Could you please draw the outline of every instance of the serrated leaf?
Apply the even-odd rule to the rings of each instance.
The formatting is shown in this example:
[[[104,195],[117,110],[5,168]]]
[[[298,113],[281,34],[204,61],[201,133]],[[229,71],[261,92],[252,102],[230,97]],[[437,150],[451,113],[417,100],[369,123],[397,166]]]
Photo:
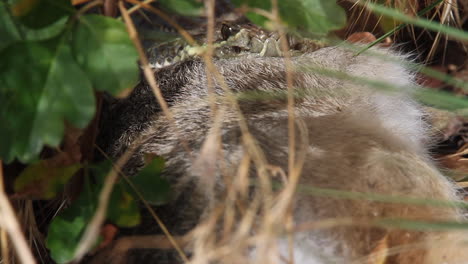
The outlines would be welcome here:
[[[95,15],[86,15],[80,17],[78,25],[74,28],[73,37],[73,53],[78,62],[92,81],[95,88],[103,91],[107,91],[115,95],[126,89],[133,88],[138,79],[139,73],[137,64],[138,56],[137,52],[129,37],[124,24],[120,21],[111,18]]]
[[[58,146],[62,138],[64,130],[64,118],[80,129],[85,127],[92,118],[95,111],[94,95],[88,78],[78,66],[72,57],[70,47],[65,41],[53,42],[25,42],[5,49],[0,55],[4,62],[0,66],[0,119],[4,122],[0,129],[0,157],[8,162],[16,157],[24,163],[35,158],[44,145]]]
[[[79,163],[64,167],[50,167],[46,165],[44,161],[42,161],[37,163],[29,165],[15,180],[14,189],[16,193],[22,193],[37,199],[50,199],[54,197],[58,191],[60,191],[66,182],[82,167]]]
[[[203,5],[202,1],[190,0],[159,0],[158,3],[159,3],[166,8],[173,12],[186,16],[201,16],[203,13]]]
[[[169,200],[170,196],[171,190],[169,182],[165,179],[161,177],[161,173],[164,167],[164,160],[161,158],[155,158],[136,175],[129,178],[132,184],[143,197],[147,202],[153,205],[160,205],[165,203]],[[129,186],[125,185],[127,189],[131,194],[135,191]],[[136,194],[133,195],[137,198]]]
[[[292,30],[297,30],[317,36],[327,34],[329,31],[339,29],[345,26],[346,22],[346,15],[344,11],[335,1],[325,0],[290,0],[286,1],[278,1],[278,7],[281,18]],[[267,11],[271,11],[271,0],[233,0],[234,4],[239,7],[243,5],[263,9]],[[268,19],[263,16],[249,11],[246,16],[255,23],[264,27],[267,26]]]

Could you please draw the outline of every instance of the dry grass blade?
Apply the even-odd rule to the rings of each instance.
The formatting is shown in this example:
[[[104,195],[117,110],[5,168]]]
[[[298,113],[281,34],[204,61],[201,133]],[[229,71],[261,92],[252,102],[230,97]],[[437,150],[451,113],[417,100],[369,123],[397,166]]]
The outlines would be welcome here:
[[[169,231],[158,215],[155,212],[151,206],[144,198],[140,191],[136,187],[120,169],[117,167],[115,168],[137,195],[138,197],[143,203],[154,219],[160,227],[164,234],[164,236],[144,236],[140,237],[144,241],[148,240],[153,241],[143,247],[139,246],[144,242],[139,241],[136,236],[134,240],[129,238],[129,240],[122,239],[122,242],[117,241],[115,247],[116,253],[123,252],[132,248],[158,248],[162,249],[171,248],[175,248],[178,252],[182,259],[186,262],[189,262],[185,254],[181,248],[181,246],[185,246],[186,242],[181,243],[178,241],[187,241],[191,239],[191,234],[187,234],[182,238],[177,238],[171,235]],[[112,160],[103,150],[98,148],[101,153],[107,160]]]
[[[8,237],[6,232],[4,229],[0,229],[0,238],[1,250],[1,254],[0,256],[3,263],[10,263],[10,259],[9,244]]]
[[[235,96],[226,83],[223,76],[219,73],[212,60],[212,44],[214,32],[214,15],[212,2],[207,2],[208,32],[207,49],[203,57],[206,69],[207,80],[214,79],[224,92],[224,98],[236,114],[242,137],[243,146],[246,151],[243,161],[240,165],[238,172],[240,175],[238,184],[229,184],[226,202],[213,212],[193,232],[194,238],[192,263],[208,263],[212,261],[220,261],[224,263],[232,263],[235,258],[235,264],[250,246],[255,245],[259,250],[258,256],[268,256],[260,252],[271,252],[277,233],[277,227],[279,219],[267,214],[259,218],[258,213],[261,208],[272,208],[274,200],[271,193],[270,167],[267,163],[264,154],[251,134],[246,121],[241,111]],[[232,204],[233,200],[240,201],[242,197],[247,198],[246,193],[248,188],[247,179],[250,157],[254,163],[260,179],[260,187],[257,194],[250,202],[248,208],[243,208],[237,204]],[[259,222],[262,227],[253,244],[251,237],[252,231]],[[215,234],[219,223],[225,228],[221,242]],[[213,121],[215,127],[220,124],[214,117]],[[238,224],[232,224],[234,217],[238,219]],[[213,93],[213,88],[208,86],[209,93]],[[236,212],[238,208],[241,213],[240,217]],[[259,261],[267,263],[267,258]],[[215,117],[220,115],[212,113]]]
[[[268,171],[267,167],[267,163],[263,151],[259,147],[254,138],[250,133],[247,123],[243,115],[239,105],[236,97],[230,89],[223,77],[217,69],[212,60],[212,56],[209,56],[210,52],[210,44],[208,44],[208,52],[205,52],[203,59],[206,66],[207,79],[214,78],[219,84],[224,93],[225,98],[237,115],[238,119],[238,123],[242,134],[242,140],[247,151],[253,159],[254,163],[257,167],[262,184],[262,189],[267,193],[270,188],[269,180],[266,172]],[[214,12],[208,12],[208,18],[211,14],[214,20]],[[212,4],[212,8],[214,7]]]
[[[118,178],[119,172],[118,174],[119,169],[123,167],[133,155],[134,147],[138,143],[134,143],[117,161],[109,173],[106,177],[103,187],[99,195],[97,208],[91,220],[83,234],[83,235],[78,245],[74,255],[74,260],[78,261],[82,259],[89,251],[94,245],[97,238],[99,234],[100,229],[105,219],[109,201],[113,188]],[[139,143],[139,140],[135,141]]]
[[[104,1],[102,0],[95,0],[91,2],[87,2],[87,4],[83,7],[79,9],[75,16],[78,17],[84,14],[91,9],[97,6],[100,6],[104,4]]]
[[[0,193],[0,225],[4,231],[8,234],[15,249],[19,258],[23,264],[32,264],[36,263],[32,253],[21,230],[21,228],[14,211],[4,190],[3,185],[3,179],[4,179],[2,162],[0,159],[0,178],[2,183]]]
[[[289,53],[289,48],[285,32],[281,23],[279,15],[278,4],[277,0],[272,0],[272,10],[275,26],[280,36],[280,43],[283,54],[286,71],[286,77],[288,96],[287,106],[288,112],[288,137],[289,151],[288,168],[291,174],[294,174],[295,164],[295,125],[294,102],[293,72],[293,65],[291,61],[291,57]],[[297,181],[297,177],[296,179],[290,179],[293,183]]]
[[[72,0],[72,5],[78,5],[90,2],[92,0]]]
[[[468,174],[468,158],[466,158],[466,155],[468,155],[468,143],[467,143],[459,149],[456,153],[449,155],[443,156],[438,159],[441,164],[446,167],[455,170],[455,171],[464,175]]]
[[[359,55],[370,48],[381,42],[385,39],[392,35],[396,34],[398,31],[407,26],[408,25],[403,23],[384,34],[380,37],[359,51],[356,55]],[[425,14],[434,8],[444,2],[442,1],[444,0],[437,0],[416,14],[419,16],[421,16]],[[436,45],[436,42],[434,42],[433,47],[437,46]],[[436,35],[438,36],[441,34],[439,33]],[[379,20],[382,18],[381,16]],[[413,29],[413,27],[410,28]]]
[[[161,107],[164,114],[170,124],[175,130],[175,132],[179,137],[184,148],[189,154],[191,158],[191,151],[187,143],[180,135],[179,128],[175,125],[174,118],[168,106],[156,81],[156,78],[149,64],[148,58],[146,56],[142,46],[138,38],[138,34],[129,15],[127,10],[124,7],[122,2],[119,2],[119,7],[123,17],[130,37],[134,44],[137,50],[143,71],[145,77],[152,91],[156,98],[158,103]],[[192,37],[182,29],[176,24],[175,24],[178,28],[179,32],[183,33],[184,31],[190,39]],[[147,5],[137,1],[131,0],[127,0],[141,3],[145,9]],[[165,18],[168,18],[167,15],[163,14]],[[149,9],[153,12],[155,10]]]
[[[132,7],[133,8],[128,9],[128,13],[129,15],[139,10],[143,7],[142,4],[144,4],[148,5],[157,0],[146,0],[140,3],[143,3],[141,4],[137,4]]]
[[[455,28],[444,25],[430,20],[411,16],[405,14],[395,9],[389,8],[384,7],[380,5],[369,2],[365,4],[365,7],[377,13],[381,14],[385,16],[391,17],[400,21],[424,28],[424,29],[429,30],[436,32],[441,32],[453,39],[457,40],[461,42],[468,42],[468,33],[460,29]],[[363,4],[358,2],[361,6]],[[351,1],[357,1],[353,0]]]
[[[443,24],[449,25],[452,23],[450,22],[455,22],[456,24],[454,12],[456,13],[456,10],[454,10],[454,7],[456,7],[456,1],[451,0],[447,0],[437,9],[442,9],[442,11],[439,17],[440,17],[440,23]],[[428,56],[427,54],[426,63],[427,63],[432,59],[435,54],[438,45],[442,37],[442,33],[441,32],[437,32],[430,50]],[[445,45],[447,44],[446,42]]]
[[[175,124],[174,119],[164,99],[154,76],[149,65],[148,60],[144,52],[138,39],[136,31],[129,15],[122,2],[119,2],[119,8],[122,14],[130,36],[133,41],[136,48],[139,54],[143,69],[145,77],[150,85],[166,117],[176,130],[176,133],[180,135]],[[187,258],[183,252],[180,247],[175,241],[166,228],[162,222],[143,198],[139,192],[137,192],[141,199],[145,204],[151,213],[153,217],[158,223],[165,233],[165,234],[177,250],[184,261],[187,261]],[[182,144],[189,155],[191,152],[186,142],[182,140]],[[134,144],[138,144],[141,140],[137,140]],[[122,166],[117,166],[117,168],[119,171]]]

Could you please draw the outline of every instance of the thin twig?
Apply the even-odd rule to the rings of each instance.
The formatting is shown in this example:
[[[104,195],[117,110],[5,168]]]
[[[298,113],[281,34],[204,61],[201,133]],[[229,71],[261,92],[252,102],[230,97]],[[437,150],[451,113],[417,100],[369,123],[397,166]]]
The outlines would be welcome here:
[[[138,38],[137,32],[129,15],[127,11],[123,6],[123,3],[119,2],[119,7],[125,22],[129,35],[135,46],[137,50],[145,78],[147,81],[152,91],[156,98],[158,103],[161,107],[165,116],[170,124],[174,129],[176,134],[178,135],[181,140],[182,145],[186,151],[190,156],[192,158],[190,149],[187,142],[181,137],[181,134],[175,122],[175,120],[164,98],[155,76],[151,67],[150,67],[148,59]]]
[[[115,17],[117,13],[117,8],[116,1],[118,0],[104,0],[103,8],[104,10],[104,15],[107,16],[111,17]]]
[[[137,187],[129,179],[127,175],[125,175],[119,167],[115,166],[115,168],[118,172],[123,178],[126,182],[135,192],[140,200],[142,201],[146,208],[150,213],[160,227],[164,234],[168,239],[171,243],[171,248],[175,248],[178,252],[182,259],[186,262],[189,262],[187,257],[181,248],[181,246],[184,246],[185,244],[180,245],[177,238],[172,235],[160,218],[153,209],[143,196]],[[100,148],[96,145],[99,151],[108,161],[112,159]],[[184,236],[187,241],[190,237],[190,233]],[[144,248],[150,247],[149,245]],[[156,248],[161,248],[160,246]]]
[[[173,115],[170,111],[168,106],[164,99],[155,77],[149,65],[148,60],[144,52],[138,39],[137,33],[132,22],[130,17],[122,2],[119,2],[119,8],[121,12],[128,30],[130,36],[134,43],[134,44],[138,51],[145,77],[148,82],[160,105],[163,110],[163,112],[166,117],[175,130],[175,133],[179,135],[180,139],[180,133],[175,123]],[[172,237],[159,218],[154,212],[154,211],[150,209],[151,214],[157,222],[164,231],[170,241],[173,242],[174,247],[177,249],[182,258],[186,261],[189,261],[179,246]],[[191,157],[191,151],[186,141],[182,140],[182,144],[187,152]],[[149,207],[150,207],[144,199],[141,200]]]
[[[78,10],[75,16],[78,17],[79,17],[84,14],[89,10],[93,8],[94,7],[99,6],[104,4],[103,0],[95,0],[91,2],[89,2],[83,7]]]
[[[137,5],[141,5],[144,8],[154,13],[159,16],[167,22],[178,31],[178,33],[191,45],[196,47],[197,43],[193,37],[190,34],[171,18],[166,14],[163,12],[144,2],[141,2],[137,0],[126,0],[126,1]]]
[[[1,254],[0,256],[2,261],[3,261],[2,263],[8,264],[10,263],[10,259],[9,244],[8,237],[6,231],[2,228],[0,228],[0,238],[1,250]]]
[[[87,253],[95,243],[101,227],[105,219],[109,201],[113,188],[118,178],[118,170],[115,168],[122,168],[126,164],[133,154],[134,150],[134,145],[138,144],[140,140],[136,140],[132,145],[117,161],[115,165],[106,177],[103,187],[99,195],[98,204],[95,213],[92,218],[85,231],[78,245],[74,255],[74,260],[78,261],[82,259]]]
[[[382,41],[386,38],[394,34],[404,27],[409,25],[405,23],[401,23],[400,25],[394,28],[377,39],[356,53],[356,56],[359,55]],[[425,14],[431,10],[436,6],[442,2],[444,0],[436,0],[430,5],[426,7],[417,14],[418,18],[419,17]]]
[[[141,4],[137,4],[135,5],[129,9],[128,8],[128,13],[129,15],[137,11],[141,8],[142,8],[142,5]],[[145,4],[149,4],[157,0],[146,0],[141,3]]]
[[[280,43],[284,59],[287,89],[288,131],[288,168],[289,174],[287,186],[282,194],[282,199],[286,204],[284,209],[280,208],[279,210],[286,210],[286,219],[289,219],[288,223],[286,226],[288,233],[289,257],[290,263],[294,263],[293,244],[294,242],[292,229],[294,225],[293,222],[293,198],[300,176],[301,168],[296,166],[296,145],[295,130],[296,120],[295,116],[294,85],[293,65],[291,60],[291,56],[289,52],[289,47],[284,28],[281,23],[281,19],[279,15],[278,2],[277,0],[271,0],[272,6],[273,21],[276,29],[278,31],[280,38]]]
[[[72,5],[75,5],[73,6],[82,4],[92,1],[90,0],[72,0]]]

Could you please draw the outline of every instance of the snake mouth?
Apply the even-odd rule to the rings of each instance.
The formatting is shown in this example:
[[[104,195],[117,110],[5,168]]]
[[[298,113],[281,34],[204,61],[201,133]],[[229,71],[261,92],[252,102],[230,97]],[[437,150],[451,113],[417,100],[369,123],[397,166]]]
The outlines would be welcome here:
[[[271,33],[250,25],[240,27],[227,26],[224,23],[220,31],[220,38],[213,43],[214,52],[213,57],[217,59],[226,59],[250,56],[275,57],[280,57],[284,55],[281,46],[281,39],[276,32]],[[190,45],[182,39],[177,39],[172,41],[160,44],[153,47],[148,50],[150,65],[155,69],[159,69],[170,66],[178,62],[199,58],[206,52],[207,48],[206,44],[195,46]],[[289,52],[293,57],[307,52],[311,52],[326,46],[325,42],[303,38],[295,35],[287,34],[285,37],[289,47]]]

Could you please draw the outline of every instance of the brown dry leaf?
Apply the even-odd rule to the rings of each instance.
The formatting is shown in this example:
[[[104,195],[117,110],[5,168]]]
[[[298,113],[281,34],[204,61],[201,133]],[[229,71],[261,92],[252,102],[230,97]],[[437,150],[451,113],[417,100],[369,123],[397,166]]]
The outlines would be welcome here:
[[[110,224],[105,224],[101,229],[101,231],[100,232],[103,239],[102,240],[98,246],[98,247],[96,248],[101,249],[111,244],[114,240],[118,232],[118,228],[114,225]]]
[[[446,84],[441,80],[435,78],[425,74],[419,73],[418,76],[417,80],[419,84],[425,87],[437,89],[445,88],[444,87]],[[433,66],[429,67],[430,69],[446,74],[448,71],[446,67],[444,66],[436,65],[438,66]]]
[[[79,129],[66,125],[65,134],[63,142],[63,147],[61,151],[54,156],[50,158],[43,161],[47,167],[63,167],[72,165],[80,162],[82,156],[80,143],[79,140],[83,133],[83,129]]]
[[[376,38],[372,33],[368,32],[357,32],[352,34],[345,40],[352,43],[365,43],[365,44],[374,42],[376,39]]]
[[[67,125],[61,150],[52,157],[35,163],[29,164],[27,168],[22,171],[19,176],[15,179],[14,186],[15,193],[12,197],[19,198],[46,199],[52,199],[62,188],[66,183],[82,166],[80,163],[81,155],[79,140],[82,134],[82,130]]]

